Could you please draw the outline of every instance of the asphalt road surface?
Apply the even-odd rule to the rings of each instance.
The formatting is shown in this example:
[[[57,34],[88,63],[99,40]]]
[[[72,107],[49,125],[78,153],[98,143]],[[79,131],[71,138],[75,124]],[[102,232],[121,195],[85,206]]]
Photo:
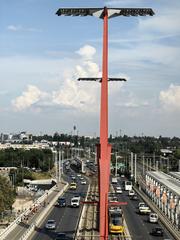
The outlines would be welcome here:
[[[55,239],[57,232],[61,232],[66,233],[69,239],[73,239],[77,226],[82,206],[78,208],[72,208],[68,205],[70,205],[70,201],[73,196],[79,194],[85,194],[87,191],[88,185],[82,185],[80,184],[80,180],[77,180],[77,190],[67,190],[67,191],[63,196],[66,198],[67,206],[62,208],[55,206],[54,206],[52,211],[50,213],[44,220],[39,228],[36,228],[35,232],[36,232],[34,236],[33,235],[32,240],[46,240]],[[56,221],[57,225],[56,226],[56,230],[47,230],[45,229],[45,225],[48,219],[52,219]],[[71,182],[70,175],[67,180]],[[69,175],[73,173],[71,172],[73,171],[69,172]],[[78,179],[78,177],[75,178]],[[81,199],[83,199],[82,196]]]
[[[148,220],[148,215],[142,215],[138,214],[138,203],[143,201],[142,200],[139,196],[137,200],[130,200],[129,196],[128,195],[128,191],[123,190],[123,194],[118,194],[118,200],[123,202],[127,202],[127,205],[123,206],[122,206],[126,221],[130,234],[133,240],[152,240],[156,239],[161,240],[168,239],[174,240],[174,239],[171,235],[166,229],[160,222],[156,223],[150,223]],[[164,232],[164,236],[160,237],[152,236],[150,233],[154,227],[160,227],[162,228]],[[122,185],[122,180],[119,180],[118,186],[119,185],[123,186]],[[117,185],[113,185],[114,187]]]

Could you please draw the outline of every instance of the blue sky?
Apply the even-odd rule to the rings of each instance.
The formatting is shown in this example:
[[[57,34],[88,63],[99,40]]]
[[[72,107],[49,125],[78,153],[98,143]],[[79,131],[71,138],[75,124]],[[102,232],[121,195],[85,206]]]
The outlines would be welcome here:
[[[112,7],[152,7],[156,14],[152,17],[119,17],[109,20],[109,76],[124,76],[129,80],[125,83],[109,83],[109,132],[114,135],[120,132],[129,135],[180,136],[179,126],[180,118],[180,85],[179,81],[180,55],[180,0],[161,0],[157,1],[151,0],[93,0],[89,1],[57,0],[1,0],[0,5],[0,112],[1,119],[0,132],[15,132],[24,131],[36,133],[52,133],[56,131],[70,133],[76,124],[79,134],[99,135],[99,120],[100,84],[92,82],[86,83],[75,81],[79,77],[101,76],[102,42],[102,20],[92,17],[58,17],[55,13],[61,7],[101,7],[105,6]]]

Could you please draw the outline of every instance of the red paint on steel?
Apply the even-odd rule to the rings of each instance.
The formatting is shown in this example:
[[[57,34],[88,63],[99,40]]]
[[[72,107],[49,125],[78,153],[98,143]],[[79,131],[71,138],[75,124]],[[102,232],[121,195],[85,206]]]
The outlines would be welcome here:
[[[111,145],[108,144],[108,13],[107,8],[104,8],[103,27],[103,60],[102,71],[101,94],[101,98],[100,121],[100,148],[99,171],[99,186],[100,206],[99,204],[100,212],[99,216],[100,234],[100,240],[103,240],[108,239],[108,195],[109,187],[110,165],[110,161]]]

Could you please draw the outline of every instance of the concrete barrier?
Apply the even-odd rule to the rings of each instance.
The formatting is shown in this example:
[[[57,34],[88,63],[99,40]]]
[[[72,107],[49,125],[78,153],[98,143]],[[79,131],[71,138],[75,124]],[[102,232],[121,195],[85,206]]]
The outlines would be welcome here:
[[[22,236],[20,239],[21,240],[27,240],[34,230],[36,225],[36,222],[35,222],[30,225],[30,226]]]
[[[77,229],[75,235],[75,239],[79,239],[78,238],[80,235],[80,231],[82,227],[82,223],[84,218],[86,208],[86,204],[84,204],[82,208],[81,215],[80,213],[79,221],[77,223]],[[87,201],[87,197],[89,193],[90,189],[90,185],[89,183],[88,190],[86,196],[85,201]]]

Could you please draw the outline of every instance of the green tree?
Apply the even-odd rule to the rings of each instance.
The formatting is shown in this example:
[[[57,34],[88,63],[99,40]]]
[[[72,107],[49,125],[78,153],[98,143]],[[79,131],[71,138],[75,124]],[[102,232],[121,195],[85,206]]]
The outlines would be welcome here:
[[[12,204],[14,203],[15,197],[15,192],[12,186],[6,177],[4,177],[0,175],[0,213],[1,213],[6,210],[12,209]]]

